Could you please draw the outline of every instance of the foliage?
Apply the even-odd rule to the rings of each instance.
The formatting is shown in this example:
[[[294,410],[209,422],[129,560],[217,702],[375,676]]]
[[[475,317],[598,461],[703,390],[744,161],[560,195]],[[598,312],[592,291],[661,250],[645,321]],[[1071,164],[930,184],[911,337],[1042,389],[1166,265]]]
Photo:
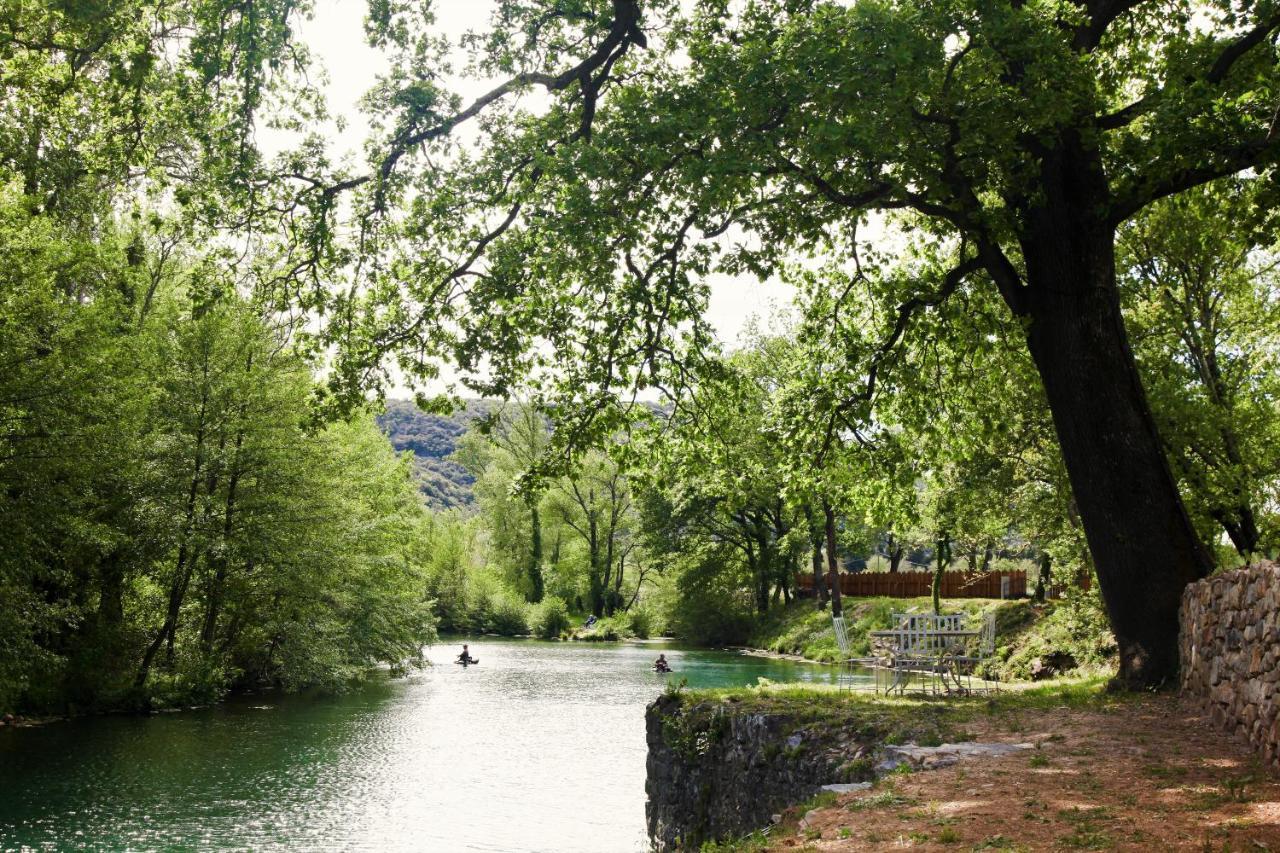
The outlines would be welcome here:
[[[8,424],[0,473],[5,496],[0,508],[10,534],[0,552],[0,585],[31,604],[6,620],[0,704],[34,711],[211,701],[233,686],[340,686],[378,664],[411,665],[433,635],[416,543],[425,516],[406,471],[366,414],[318,428],[309,427],[310,366],[287,348],[254,309],[195,267],[162,269],[146,294],[129,288],[128,242],[111,235],[89,245],[11,204],[4,245],[12,252],[34,238],[21,266],[9,265],[0,345],[18,370],[6,376],[0,407]],[[76,287],[96,297],[83,302],[65,294]]]
[[[1096,592],[1072,591],[1063,601],[1046,604],[1044,610],[1011,631],[998,631],[997,663],[993,670],[1003,679],[1031,679],[1039,674],[1034,669],[1038,661],[1042,665],[1059,661],[1056,673],[1071,672],[1079,674],[1105,673],[1113,671],[1117,652],[1115,640]]]
[[[1118,245],[1127,318],[1131,324],[1135,350],[1171,463],[1202,536],[1211,543],[1225,533],[1240,560],[1275,548],[1280,442],[1276,414],[1280,375],[1275,360],[1280,338],[1280,322],[1274,216],[1267,188],[1258,180],[1226,180],[1160,203],[1122,228]]]
[[[648,639],[656,634],[661,634],[655,615],[650,609],[641,607],[633,610],[629,615],[629,628],[632,635],[640,639]]]
[[[558,639],[571,629],[572,623],[566,604],[562,599],[554,596],[547,596],[538,606],[533,622],[534,635],[542,639]]]

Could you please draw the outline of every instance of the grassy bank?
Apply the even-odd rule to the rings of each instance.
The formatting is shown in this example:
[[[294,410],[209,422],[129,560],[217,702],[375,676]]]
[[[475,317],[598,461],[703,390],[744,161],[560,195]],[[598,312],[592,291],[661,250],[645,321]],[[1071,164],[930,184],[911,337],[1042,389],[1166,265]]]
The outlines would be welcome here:
[[[996,613],[997,646],[991,674],[1005,680],[1024,680],[1072,674],[1109,674],[1114,668],[1115,644],[1096,596],[1082,593],[1060,601],[1035,604],[1027,600],[947,599],[942,608],[947,613],[964,612],[975,624],[988,612]],[[800,655],[813,661],[836,662],[840,657],[828,610],[817,610],[812,600],[801,600],[776,610],[757,625],[749,645],[776,653]],[[905,611],[930,612],[933,605],[928,597],[906,598],[869,597],[844,599],[845,619],[853,656],[864,656],[871,651],[871,632],[892,627],[892,613]]]

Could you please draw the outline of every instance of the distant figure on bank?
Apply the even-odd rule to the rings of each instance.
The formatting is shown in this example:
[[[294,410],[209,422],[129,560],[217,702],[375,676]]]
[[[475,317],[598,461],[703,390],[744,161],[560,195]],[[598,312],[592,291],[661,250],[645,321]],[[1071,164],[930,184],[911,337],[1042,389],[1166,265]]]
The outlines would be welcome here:
[[[457,657],[457,662],[464,664],[477,663],[478,659],[471,657],[468,648],[468,644],[463,644],[461,654]]]
[[[586,629],[593,627],[597,621],[597,617],[592,613],[583,624],[583,628]]]
[[[671,671],[669,664],[665,658],[665,654],[661,653],[653,665],[654,672],[665,673],[670,673]]]

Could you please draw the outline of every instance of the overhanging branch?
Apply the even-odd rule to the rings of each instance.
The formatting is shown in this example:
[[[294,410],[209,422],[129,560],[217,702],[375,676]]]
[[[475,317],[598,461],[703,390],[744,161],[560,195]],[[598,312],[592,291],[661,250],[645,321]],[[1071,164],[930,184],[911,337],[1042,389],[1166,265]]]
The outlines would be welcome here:
[[[1189,86],[1201,81],[1216,86],[1225,80],[1237,62],[1254,48],[1264,43],[1268,37],[1280,27],[1280,13],[1265,20],[1247,32],[1225,44],[1210,67],[1202,76],[1188,75],[1182,82]],[[1112,113],[1098,117],[1094,123],[1103,130],[1119,129],[1128,125],[1141,116],[1151,112],[1167,94],[1168,87],[1164,86]]]

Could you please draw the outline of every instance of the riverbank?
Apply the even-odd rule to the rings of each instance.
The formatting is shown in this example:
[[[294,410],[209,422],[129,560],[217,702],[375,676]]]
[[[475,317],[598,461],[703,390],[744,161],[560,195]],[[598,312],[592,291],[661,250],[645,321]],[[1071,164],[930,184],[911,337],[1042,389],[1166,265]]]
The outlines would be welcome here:
[[[704,850],[723,851],[883,849],[890,846],[929,850],[960,849],[1280,849],[1280,777],[1264,772],[1246,743],[1214,731],[1197,707],[1171,694],[1111,694],[1099,678],[1059,680],[1007,691],[992,697],[947,700],[889,699],[796,687],[690,692],[655,703],[650,726],[650,798],[668,776],[685,786],[678,799],[660,793],[649,823],[663,847],[677,849],[674,838],[696,838]],[[895,759],[905,742],[927,747],[945,742],[979,744],[975,747],[904,750],[920,759],[912,763]],[[723,828],[736,822],[742,831],[726,835]],[[845,789],[817,793],[823,785]]]
[[[1114,674],[1116,647],[1096,593],[1073,593],[1063,600],[1037,603],[1027,600],[948,599],[943,602],[944,613],[963,613],[975,625],[989,612],[996,618],[996,652],[987,674],[1002,681],[1031,681],[1065,676],[1078,677]],[[842,658],[832,628],[830,610],[818,610],[812,600],[801,600],[772,612],[760,622],[749,639],[750,653],[775,654],[787,659],[833,664]],[[845,598],[844,613],[852,655],[865,657],[871,650],[871,632],[892,628],[894,612],[932,612],[932,601],[928,598]]]

